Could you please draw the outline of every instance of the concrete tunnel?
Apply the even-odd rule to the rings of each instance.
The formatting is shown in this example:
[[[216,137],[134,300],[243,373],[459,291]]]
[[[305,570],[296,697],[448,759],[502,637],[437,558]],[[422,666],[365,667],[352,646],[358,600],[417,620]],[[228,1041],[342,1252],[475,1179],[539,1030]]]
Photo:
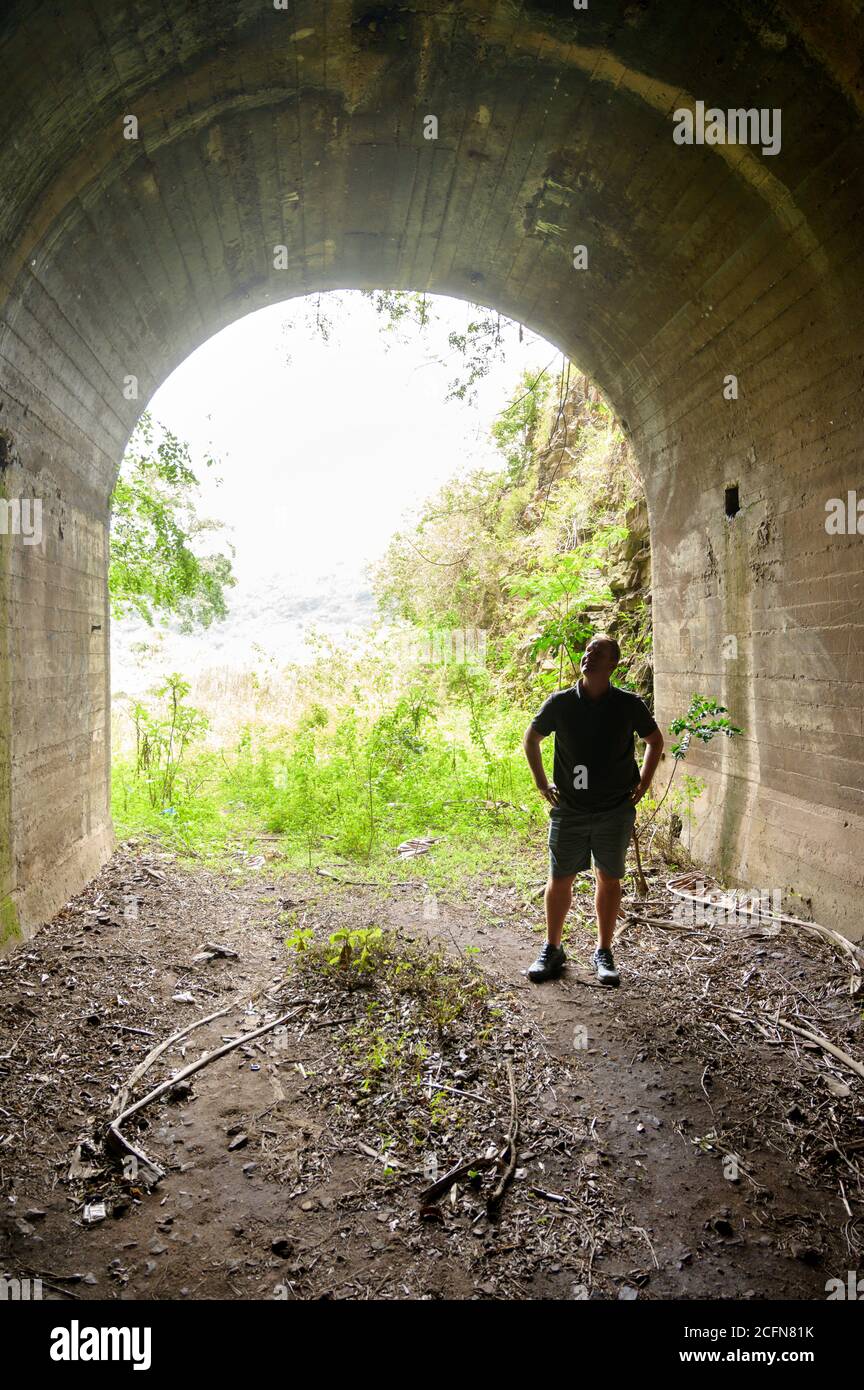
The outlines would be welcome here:
[[[650,507],[657,716],[665,729],[695,691],[722,699],[746,736],[693,750],[685,766],[706,781],[692,847],[727,882],[796,893],[816,919],[858,939],[864,858],[864,598],[862,468],[864,332],[862,15],[856,0],[742,0],[719,6],[661,0],[465,0],[373,5],[364,0],[136,0],[77,0],[64,6],[11,0],[0,18],[0,490],[5,498],[0,561],[0,936],[27,936],[97,872],[110,853],[107,538],[109,497],[129,434],[152,393],[191,351],[231,321],[271,302],[330,288],[419,288],[492,306],[545,336],[594,379],[617,411],[639,459]],[[700,108],[776,116],[782,141],[679,143],[681,110],[697,130]],[[42,501],[41,541],[16,533],[15,511]],[[832,503],[847,520],[829,527]]]

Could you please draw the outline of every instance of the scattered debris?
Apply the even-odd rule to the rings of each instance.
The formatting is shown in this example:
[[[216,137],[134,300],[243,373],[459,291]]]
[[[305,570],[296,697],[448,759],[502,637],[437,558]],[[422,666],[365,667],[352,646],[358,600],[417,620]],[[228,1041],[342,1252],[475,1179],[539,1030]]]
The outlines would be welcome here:
[[[439,842],[441,837],[418,837],[406,841],[397,846],[396,853],[403,859],[409,859],[429,852],[433,845]]]

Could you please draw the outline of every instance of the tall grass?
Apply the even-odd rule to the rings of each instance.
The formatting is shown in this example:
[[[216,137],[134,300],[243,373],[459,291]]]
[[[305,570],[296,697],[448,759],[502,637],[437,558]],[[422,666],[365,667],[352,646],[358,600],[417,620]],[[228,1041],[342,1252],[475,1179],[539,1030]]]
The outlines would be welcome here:
[[[534,788],[521,746],[522,733],[534,711],[521,711],[502,701],[481,669],[452,666],[403,668],[376,651],[352,655],[327,646],[309,667],[289,670],[259,699],[261,684],[209,678],[210,700],[200,710],[191,704],[193,690],[181,709],[188,726],[199,730],[169,774],[160,763],[155,786],[151,766],[143,765],[133,740],[121,737],[114,760],[113,816],[121,837],[154,833],[180,853],[235,868],[274,861],[285,866],[355,864],[380,874],[386,867],[449,876],[488,866],[507,848],[508,857],[529,849],[535,878],[545,845],[545,809]],[[242,693],[256,693],[257,708],[245,706],[243,723],[235,721],[233,737],[212,740],[213,715],[225,716],[224,701]],[[400,843],[420,836],[437,839],[435,851],[417,860],[399,861],[395,850]],[[148,728],[170,728],[178,716],[154,695],[147,709]],[[279,705],[285,690],[291,690],[291,704]]]

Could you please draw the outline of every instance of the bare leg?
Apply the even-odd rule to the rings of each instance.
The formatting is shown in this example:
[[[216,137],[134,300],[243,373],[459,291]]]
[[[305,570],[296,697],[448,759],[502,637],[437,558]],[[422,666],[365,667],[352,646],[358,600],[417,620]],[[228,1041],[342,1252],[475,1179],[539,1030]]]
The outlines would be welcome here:
[[[572,886],[575,875],[560,877],[549,877],[545,892],[545,908],[548,942],[555,946],[560,945],[565,920],[572,901]]]
[[[612,940],[622,896],[622,887],[621,880],[610,875],[595,865],[596,884],[595,895],[595,906],[598,928],[598,946],[611,948]]]

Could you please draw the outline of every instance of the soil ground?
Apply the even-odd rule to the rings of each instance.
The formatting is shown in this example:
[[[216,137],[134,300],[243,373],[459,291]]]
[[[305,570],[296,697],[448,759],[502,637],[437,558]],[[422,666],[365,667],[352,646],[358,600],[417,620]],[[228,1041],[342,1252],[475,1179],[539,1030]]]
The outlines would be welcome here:
[[[542,943],[540,897],[482,883],[430,900],[421,883],[385,888],[302,873],[235,883],[211,872],[181,868],[163,853],[125,848],[53,922],[0,963],[0,1274],[43,1279],[44,1298],[235,1299],[825,1299],[826,1281],[856,1267],[861,1215],[861,1083],[818,1049],[722,1010],[752,1008],[756,985],[800,1001],[849,1049],[860,1054],[860,1013],[848,991],[848,969],[825,944],[784,931],[684,933],[627,922],[615,947],[623,986],[604,990],[590,972],[591,936],[576,925],[564,976],[537,987],[523,973]],[[302,1006],[283,1032],[244,1045],[195,1074],[189,1094],[157,1100],[142,1115],[134,1140],[167,1171],[154,1187],[127,1179],[99,1139],[119,1089],[150,1048],[194,1020],[228,1008],[157,1061],[135,1098],[199,1055],[309,997],[308,982],[291,985],[285,909],[320,931],[380,925],[415,943],[437,943],[461,970],[467,957],[505,1006],[501,1038],[469,1069],[442,1048],[437,1077],[450,1076],[452,1104],[476,1111],[471,1131],[500,1146],[507,1123],[506,1058],[517,1076],[520,1133],[515,1177],[494,1220],[466,1185],[441,1200],[435,1213],[417,1210],[425,1178],[402,1140],[394,1089],[358,1098],[337,1046],[360,1016],[357,993],[345,996],[344,1014],[323,993]],[[436,1144],[439,1175],[466,1156],[467,1137],[445,1122]],[[238,953],[194,961],[208,941]],[[374,1110],[389,1104],[395,1118],[376,1130]],[[106,1200],[106,1218],[87,1222],[87,1206]],[[729,1180],[729,1153],[741,1163],[736,1181]],[[347,1088],[356,1111],[333,1102]]]

